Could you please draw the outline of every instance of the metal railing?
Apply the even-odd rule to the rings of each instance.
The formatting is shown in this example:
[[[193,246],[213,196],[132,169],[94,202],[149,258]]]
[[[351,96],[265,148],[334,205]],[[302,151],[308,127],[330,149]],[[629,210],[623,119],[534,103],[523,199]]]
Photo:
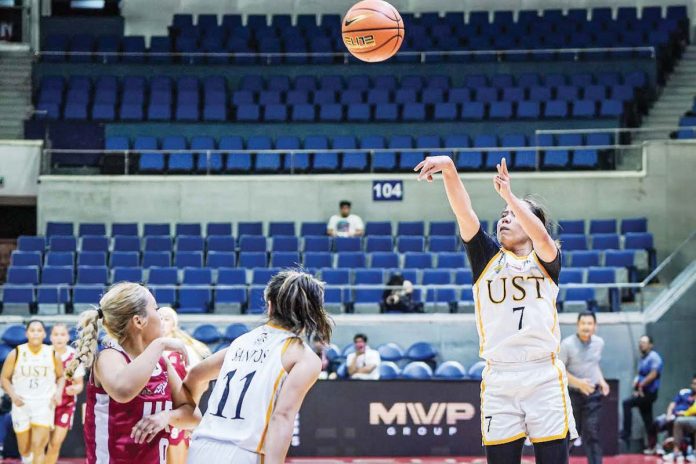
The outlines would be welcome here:
[[[577,134],[585,135],[594,134],[600,134],[604,133],[612,135],[616,144],[620,143],[622,135],[628,135],[631,140],[635,135],[650,134],[652,133],[662,135],[654,140],[665,140],[664,134],[675,132],[682,130],[691,130],[696,131],[696,126],[653,126],[647,127],[628,128],[624,127],[602,128],[580,128],[558,129],[535,129],[535,139],[538,143],[538,136],[543,134],[554,135]]]
[[[36,58],[55,56],[82,56],[100,58],[104,63],[108,63],[110,57],[126,57],[161,58],[165,57],[180,58],[182,62],[187,62],[191,63],[202,58],[229,58],[234,59],[261,58],[264,64],[276,64],[285,59],[291,60],[299,58],[331,58],[336,62],[347,64],[359,61],[348,52],[199,52],[114,52],[96,51],[92,52],[72,51],[57,51],[39,50],[34,52]],[[508,55],[522,55],[573,54],[573,60],[580,60],[583,54],[624,53],[649,53],[648,59],[656,59],[656,49],[652,46],[641,46],[639,47],[603,47],[573,48],[548,48],[465,50],[401,51],[398,56],[411,57],[417,57],[417,61],[424,63],[428,62],[428,58],[437,58],[438,63],[440,58],[457,57],[478,57],[493,56],[498,60]]]
[[[193,173],[210,175],[216,173],[210,169],[212,155],[217,154],[230,156],[243,155],[277,154],[286,156],[285,166],[289,168],[289,174],[295,174],[297,169],[295,155],[306,154],[312,156],[318,154],[367,154],[371,173],[374,165],[373,161],[376,155],[387,153],[423,153],[429,156],[434,155],[446,155],[456,159],[459,154],[476,153],[476,154],[489,153],[511,154],[520,153],[534,153],[535,159],[535,170],[540,170],[542,152],[554,151],[597,150],[599,158],[611,156],[613,152],[620,151],[628,153],[632,151],[642,153],[643,146],[638,144],[610,145],[536,146],[506,147],[443,147],[360,149],[270,149],[264,150],[244,149],[236,150],[224,149],[207,150],[195,149],[173,150],[109,150],[87,149],[43,149],[44,160],[42,164],[44,168],[42,174],[50,174],[55,163],[54,155],[123,155],[124,175],[130,175],[134,157],[144,154],[160,154],[164,155],[179,154],[194,154],[206,156],[206,171],[196,171],[196,165],[193,166]],[[225,171],[224,164],[221,171]],[[286,160],[290,157],[289,164]]]

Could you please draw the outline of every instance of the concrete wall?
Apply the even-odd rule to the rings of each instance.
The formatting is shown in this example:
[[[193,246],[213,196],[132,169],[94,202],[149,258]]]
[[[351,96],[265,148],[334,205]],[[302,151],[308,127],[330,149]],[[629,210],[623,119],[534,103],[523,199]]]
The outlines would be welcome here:
[[[662,379],[661,393],[656,404],[656,411],[664,411],[671,400],[679,389],[688,387],[692,377],[696,374],[696,357],[694,353],[694,345],[696,338],[696,286],[692,286],[661,320],[649,325],[647,329],[655,341],[657,351],[663,356],[665,363]]]
[[[263,221],[323,221],[336,212],[339,199],[353,200],[354,211],[368,221],[391,220],[453,220],[440,179],[431,184],[417,182],[414,175],[384,175],[373,177],[365,175],[285,176],[133,176],[129,177],[87,176],[44,176],[40,178],[38,209],[38,232],[44,231],[46,221],[70,220],[76,222],[201,222],[258,220]],[[513,189],[517,195],[537,194],[545,201],[555,219],[574,218],[619,218],[647,216],[659,252],[663,258],[696,227],[696,208],[693,202],[683,200],[696,198],[696,184],[692,179],[696,142],[667,142],[651,142],[646,147],[648,172],[572,173],[513,173]],[[496,219],[504,204],[491,187],[491,174],[472,173],[462,176],[480,218],[488,220]],[[404,178],[404,200],[400,202],[372,202],[372,180],[377,179]]]

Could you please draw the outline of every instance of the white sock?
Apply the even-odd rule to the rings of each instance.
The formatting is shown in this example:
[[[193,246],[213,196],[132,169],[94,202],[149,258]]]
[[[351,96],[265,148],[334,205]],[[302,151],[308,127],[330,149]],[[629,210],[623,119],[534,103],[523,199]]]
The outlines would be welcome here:
[[[22,456],[21,458],[22,464],[32,464],[33,458],[33,453],[26,456]]]

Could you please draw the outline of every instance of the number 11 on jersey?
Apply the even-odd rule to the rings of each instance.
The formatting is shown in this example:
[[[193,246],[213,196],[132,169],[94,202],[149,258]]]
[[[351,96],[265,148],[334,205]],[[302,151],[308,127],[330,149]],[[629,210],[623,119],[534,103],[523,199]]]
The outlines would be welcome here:
[[[217,411],[211,415],[227,419],[223,414],[230,392],[232,380],[237,372],[236,370],[232,370],[225,375],[226,384],[218,405]],[[234,417],[231,417],[232,420],[241,420],[245,419],[241,415],[241,411],[243,404],[244,398],[248,390],[256,371],[253,371],[241,379],[244,383],[243,387],[238,399]]]

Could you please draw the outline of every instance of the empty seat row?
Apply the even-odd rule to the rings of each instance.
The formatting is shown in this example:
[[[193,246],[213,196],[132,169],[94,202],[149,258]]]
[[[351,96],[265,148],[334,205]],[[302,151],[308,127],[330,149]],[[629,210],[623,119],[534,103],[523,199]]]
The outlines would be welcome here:
[[[172,103],[166,102],[157,104],[152,102],[145,107],[141,101],[129,103],[72,101],[68,100],[65,104],[41,102],[37,105],[36,118],[80,120],[127,120],[132,121],[151,120],[204,121],[270,122],[288,122],[305,123],[318,121],[325,122],[349,122],[444,121],[467,120],[473,121],[487,119],[507,120],[514,119],[618,118],[624,114],[625,101],[613,99],[595,100],[550,100],[544,103],[536,101],[494,101],[489,103],[477,101],[463,103],[445,102],[431,104],[419,103],[374,103],[328,103],[316,105],[307,103],[287,105],[282,103],[262,105],[251,103],[226,106],[224,102],[217,101],[201,105],[198,101]]]
[[[150,136],[137,136],[133,143],[125,136],[110,136],[106,138],[106,150],[117,152],[132,151],[137,160],[138,171],[142,173],[179,173],[206,172],[210,173],[291,172],[376,172],[409,171],[426,156],[432,154],[455,154],[457,166],[465,170],[475,170],[483,167],[493,169],[502,157],[507,157],[509,164],[519,169],[533,170],[537,168],[562,169],[569,167],[591,169],[610,164],[602,161],[612,155],[613,138],[608,132],[587,134],[564,134],[557,136],[542,134],[529,139],[523,134],[507,134],[499,138],[495,135],[479,135],[471,139],[468,135],[456,134],[445,136],[425,135],[414,138],[409,135],[396,135],[387,140],[381,136],[365,136],[359,139],[352,136],[336,136],[332,140],[325,136],[307,136],[303,141],[293,136],[280,136],[274,141],[268,136],[252,136],[245,141],[241,136],[223,136],[217,145],[212,137],[193,137],[189,144],[185,138],[178,136],[164,137],[161,142]],[[528,145],[546,147],[559,146],[567,148],[555,150],[525,150],[517,149]],[[497,146],[502,150],[491,150]]]
[[[171,96],[175,89],[179,93],[201,93],[205,96],[225,96],[229,91],[233,97],[236,92],[251,92],[238,94],[233,103],[279,103],[289,98],[293,100],[304,94],[313,97],[305,102],[324,103],[339,102],[338,95],[347,92],[386,92],[388,96],[397,97],[396,92],[404,92],[397,102],[402,103],[416,102],[420,98],[432,103],[438,102],[437,93],[459,89],[457,93],[467,94],[469,100],[474,99],[477,92],[502,97],[498,92],[503,92],[507,89],[522,89],[523,95],[535,100],[549,100],[557,96],[564,98],[578,98],[587,91],[592,100],[607,96],[607,91],[612,93],[620,86],[641,89],[649,84],[648,76],[643,70],[623,72],[609,71],[593,73],[579,72],[571,74],[553,73],[544,74],[525,72],[517,74],[468,74],[456,77],[441,75],[428,76],[413,74],[400,77],[393,75],[382,75],[372,76],[361,74],[346,77],[339,75],[310,76],[304,75],[293,77],[285,75],[264,76],[258,75],[244,75],[234,82],[222,75],[202,77],[188,76],[175,78],[165,75],[148,78],[141,76],[127,76],[120,78],[110,75],[103,75],[94,79],[86,76],[74,75],[67,78],[52,75],[42,76],[38,86],[38,101],[57,102],[63,95],[73,93],[77,96],[107,96],[104,100],[116,100],[119,96],[126,100],[136,100],[139,95]],[[376,103],[383,103],[383,97],[374,97]],[[357,97],[367,97],[368,95],[349,93]],[[490,97],[481,101],[491,101],[498,98]],[[306,101],[290,101],[287,103],[302,103]],[[514,101],[525,98],[508,98]]]

